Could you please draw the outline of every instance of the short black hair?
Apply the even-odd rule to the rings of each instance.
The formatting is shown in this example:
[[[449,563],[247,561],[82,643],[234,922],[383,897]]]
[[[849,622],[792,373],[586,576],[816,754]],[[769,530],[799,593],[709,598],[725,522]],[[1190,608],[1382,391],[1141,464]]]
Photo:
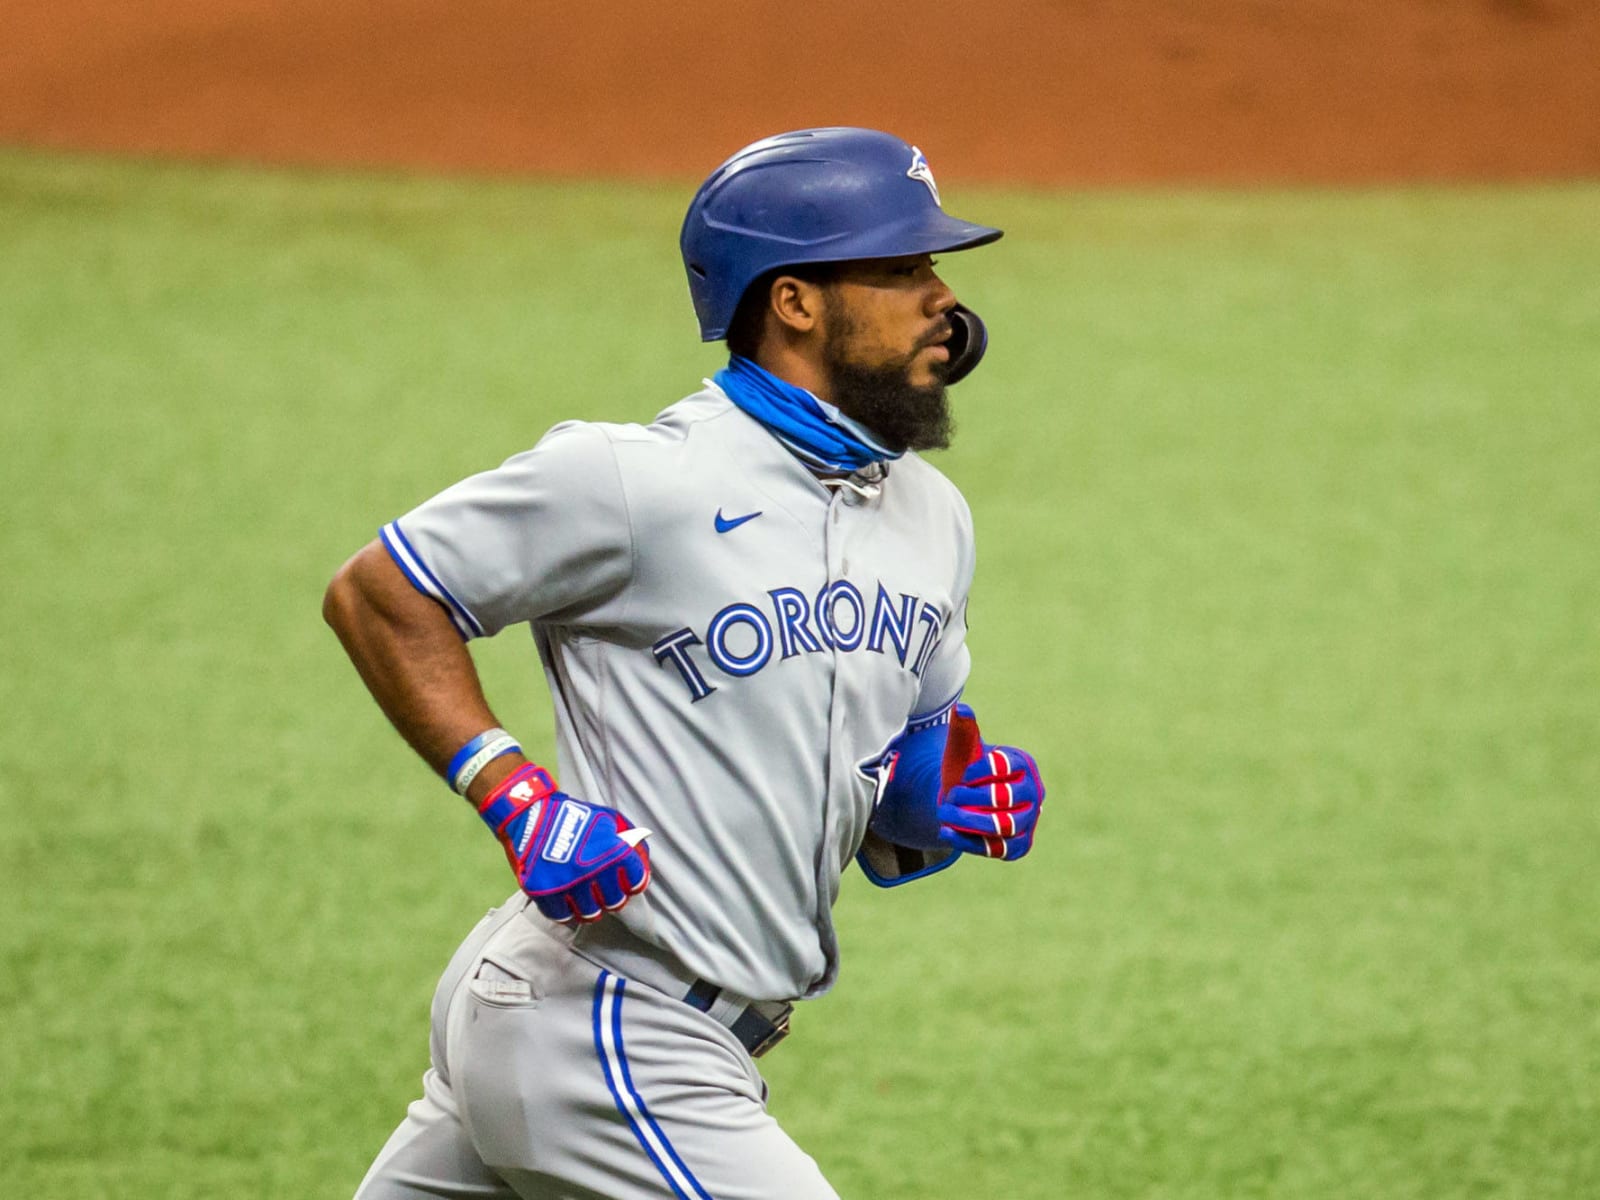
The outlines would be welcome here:
[[[814,284],[827,284],[838,274],[838,263],[825,262],[788,265],[771,269],[756,278],[744,291],[729,324],[725,339],[731,354],[753,360],[759,348],[765,326],[765,316],[773,282],[780,276],[789,275]]]

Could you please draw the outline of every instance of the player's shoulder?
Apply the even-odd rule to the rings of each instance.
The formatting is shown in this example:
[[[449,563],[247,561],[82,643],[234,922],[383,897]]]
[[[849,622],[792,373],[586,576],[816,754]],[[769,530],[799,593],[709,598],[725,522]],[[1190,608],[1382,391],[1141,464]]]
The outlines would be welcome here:
[[[614,459],[624,478],[640,484],[671,477],[681,487],[686,480],[724,473],[729,462],[746,462],[768,450],[764,432],[712,385],[692,394],[663,409],[649,424],[598,422],[587,423],[590,429],[608,442]]]
[[[547,432],[541,444],[555,440],[574,439],[603,442],[624,453],[648,452],[653,449],[669,452],[705,435],[707,430],[719,426],[730,434],[737,432],[739,423],[736,419],[738,411],[718,389],[708,383],[707,387],[674,403],[663,410],[650,423],[571,420],[556,425]]]
[[[616,488],[636,520],[668,518],[682,503],[692,503],[698,489],[725,477],[730,465],[764,461],[773,452],[763,431],[717,389],[709,386],[670,405],[647,424],[603,421],[568,421],[551,428],[536,449],[564,457],[563,472],[581,472],[588,477],[578,490]]]
[[[886,496],[898,492],[903,502],[914,504],[922,508],[948,510],[964,523],[970,525],[971,515],[968,503],[958,486],[938,468],[915,452],[907,452],[890,466],[890,487],[886,489]]]
[[[902,479],[912,481],[915,486],[934,492],[960,498],[958,486],[937,467],[915,451],[908,451],[892,462],[891,472],[900,475]]]

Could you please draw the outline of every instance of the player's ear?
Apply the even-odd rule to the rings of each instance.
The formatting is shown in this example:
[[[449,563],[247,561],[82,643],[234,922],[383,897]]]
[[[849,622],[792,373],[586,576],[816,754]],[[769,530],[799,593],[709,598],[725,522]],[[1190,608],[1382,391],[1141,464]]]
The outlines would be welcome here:
[[[783,327],[796,334],[808,334],[820,325],[825,292],[821,284],[790,275],[780,275],[772,282],[769,294],[769,309]]]

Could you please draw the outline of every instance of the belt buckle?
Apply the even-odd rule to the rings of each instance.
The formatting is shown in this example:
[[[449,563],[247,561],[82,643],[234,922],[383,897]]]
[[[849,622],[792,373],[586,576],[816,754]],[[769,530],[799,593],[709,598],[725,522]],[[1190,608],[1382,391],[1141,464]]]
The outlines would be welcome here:
[[[759,1058],[769,1051],[784,1039],[790,1033],[790,1020],[793,1008],[786,1007],[776,1020],[771,1022],[770,1030],[748,1051],[752,1058]]]

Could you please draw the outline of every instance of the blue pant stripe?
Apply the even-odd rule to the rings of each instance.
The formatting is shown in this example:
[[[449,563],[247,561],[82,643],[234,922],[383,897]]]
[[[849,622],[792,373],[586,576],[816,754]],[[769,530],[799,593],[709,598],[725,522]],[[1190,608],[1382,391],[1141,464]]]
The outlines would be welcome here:
[[[597,983],[593,1011],[593,1027],[596,1050],[615,1106],[624,1117],[640,1145],[679,1200],[713,1200],[686,1165],[653,1117],[633,1081],[627,1063],[622,1031],[621,1010],[626,980],[602,971]],[[606,1024],[605,1005],[608,992],[611,997],[610,1025]],[[609,1047],[605,1035],[608,1031],[611,1037]]]

